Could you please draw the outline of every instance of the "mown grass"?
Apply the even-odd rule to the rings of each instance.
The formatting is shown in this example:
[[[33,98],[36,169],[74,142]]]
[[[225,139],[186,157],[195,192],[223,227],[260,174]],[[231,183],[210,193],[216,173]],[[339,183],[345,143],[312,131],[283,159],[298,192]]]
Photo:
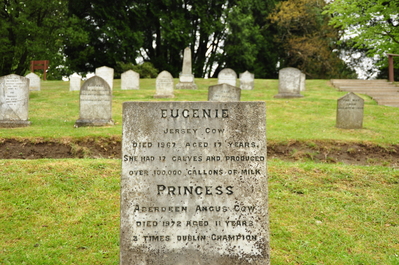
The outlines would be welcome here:
[[[323,140],[362,141],[385,145],[398,144],[399,140],[397,133],[399,129],[399,108],[379,106],[367,96],[361,96],[365,99],[364,122],[364,128],[359,130],[347,130],[335,128],[337,99],[346,94],[346,92],[341,92],[330,86],[328,80],[307,80],[303,98],[289,99],[276,99],[272,97],[278,93],[278,80],[266,80],[256,79],[255,84],[255,89],[250,91],[242,91],[241,101],[265,101],[267,105],[267,134],[269,140],[280,142],[288,141],[293,139],[300,140]],[[106,137],[116,135],[121,135],[122,114],[122,103],[126,101],[207,101],[207,91],[208,87],[217,83],[217,79],[195,79],[199,90],[175,90],[175,99],[154,99],[155,89],[155,79],[140,79],[140,90],[120,90],[120,80],[115,80],[113,94],[113,118],[116,123],[116,126],[104,127],[74,128],[74,123],[79,117],[79,91],[69,92],[69,82],[57,81],[48,81],[42,82],[42,90],[37,92],[31,92],[30,96],[29,115],[32,126],[24,128],[0,128],[0,137],[6,138],[23,137],[41,137],[46,138],[100,136]],[[179,81],[175,79],[175,84]]]
[[[270,227],[271,235],[271,264],[399,264],[399,171],[389,167],[374,167],[318,164],[314,163],[289,163],[276,160],[268,162]],[[120,162],[116,160],[87,160],[0,160],[0,187],[2,199],[0,203],[0,264],[119,264],[119,194]]]

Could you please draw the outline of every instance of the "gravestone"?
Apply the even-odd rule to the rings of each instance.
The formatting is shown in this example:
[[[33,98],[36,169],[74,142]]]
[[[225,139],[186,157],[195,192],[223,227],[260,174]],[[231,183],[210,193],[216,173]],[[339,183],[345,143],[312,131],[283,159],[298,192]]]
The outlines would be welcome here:
[[[251,73],[247,71],[243,72],[245,73],[241,73],[239,74],[240,84],[240,88],[243,90],[253,90],[254,86],[254,74]]]
[[[69,90],[72,91],[79,91],[81,86],[81,76],[76,73],[73,73],[75,74],[69,76],[70,88]]]
[[[278,94],[273,97],[275,98],[295,98],[302,97],[304,96],[300,94],[301,72],[301,71],[295,68],[289,67],[288,68],[284,68],[279,71],[279,81]]]
[[[40,91],[41,89],[41,81],[39,76],[32,72],[25,76],[25,77],[29,79],[29,90],[32,91]]]
[[[105,80],[98,76],[94,76],[85,81],[85,82],[82,86],[80,92],[80,116],[75,125],[76,127],[93,126],[102,126],[113,125],[114,123],[112,119],[112,92],[108,84]]]
[[[176,86],[176,89],[197,89],[197,85],[194,82],[194,76],[192,73],[192,65],[191,50],[188,46],[184,51],[183,60],[182,71],[179,76],[179,82]]]
[[[114,70],[115,69],[106,66],[102,66],[95,69],[95,75],[100,77],[105,80],[108,84],[112,92],[113,88]]]
[[[336,127],[344,129],[361,129],[363,124],[364,106],[364,100],[352,92],[351,92],[338,99],[337,104],[337,108]]]
[[[124,102],[123,107],[123,124],[121,194],[120,264],[151,264],[174,265],[180,264],[219,265],[269,265],[269,238],[267,197],[265,106],[265,102]]]
[[[218,75],[218,84],[222,84],[225,83],[234,86],[236,86],[236,83],[237,75],[234,70],[233,70],[229,68],[224,68],[226,69],[221,70]]]
[[[140,77],[139,73],[136,72],[132,70],[129,70],[121,74],[121,89],[124,90],[138,90],[139,88],[139,83]]]
[[[156,81],[156,93],[153,98],[174,98],[174,93],[173,95],[174,90],[174,86],[173,77],[168,71],[163,71],[157,76]]]
[[[208,101],[223,102],[227,102],[240,101],[241,91],[241,89],[237,87],[229,85],[224,83],[225,84],[220,84],[208,87]]]
[[[30,121],[28,121],[28,114],[29,92],[29,80],[28,78],[13,74],[0,77],[0,127],[6,127],[10,128],[15,127],[25,127],[30,125]]]
[[[301,92],[306,90],[306,74],[302,73],[301,74],[300,89]]]

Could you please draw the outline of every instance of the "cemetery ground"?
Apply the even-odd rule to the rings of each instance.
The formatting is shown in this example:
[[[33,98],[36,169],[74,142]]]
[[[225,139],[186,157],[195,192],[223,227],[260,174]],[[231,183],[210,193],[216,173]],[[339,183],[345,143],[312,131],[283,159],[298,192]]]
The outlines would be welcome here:
[[[328,80],[307,80],[303,98],[289,99],[274,99],[278,85],[278,80],[255,80],[255,90],[242,90],[241,101],[265,100],[267,108],[267,125],[271,264],[399,264],[399,108],[379,106],[367,96],[361,95],[365,101],[363,129],[349,130],[335,128],[336,109],[337,99],[346,94],[330,86]],[[217,79],[195,79],[199,90],[174,90],[175,99],[154,99],[155,89],[155,79],[141,79],[140,90],[120,90],[120,80],[115,80],[113,94],[113,118],[116,126],[74,128],[74,123],[79,117],[79,91],[70,92],[68,82],[54,81],[43,82],[41,91],[30,92],[29,116],[32,123],[30,127],[9,129],[0,128],[0,194],[0,264],[118,264],[119,254],[119,222],[120,148],[122,126],[122,101],[207,101],[207,87],[217,83]]]

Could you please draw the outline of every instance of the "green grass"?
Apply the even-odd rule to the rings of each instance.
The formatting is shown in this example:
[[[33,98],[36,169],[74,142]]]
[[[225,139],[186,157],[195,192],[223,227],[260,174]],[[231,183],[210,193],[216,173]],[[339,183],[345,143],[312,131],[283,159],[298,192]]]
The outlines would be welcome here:
[[[399,264],[399,171],[392,168],[317,164],[313,163],[290,163],[273,160],[269,162],[269,202],[271,241],[271,264]],[[119,256],[119,192],[120,162],[116,160],[88,160],[0,160],[0,187],[2,199],[0,203],[0,264],[118,264]]]
[[[399,144],[399,139],[396,134],[399,130],[399,108],[379,106],[367,96],[362,96],[365,100],[364,128],[359,130],[347,130],[335,128],[337,99],[346,94],[346,92],[341,92],[330,86],[328,80],[308,80],[306,84],[306,91],[302,92],[304,98],[286,99],[276,99],[272,97],[278,93],[278,80],[262,80],[256,79],[255,84],[255,89],[251,91],[242,91],[241,101],[265,101],[267,105],[267,135],[269,140],[280,142],[288,141],[293,139],[306,141],[311,140],[335,140],[365,142],[371,142],[382,145]],[[30,92],[29,115],[32,125],[25,128],[0,128],[0,137],[6,138],[25,137],[41,137],[46,138],[98,136],[108,137],[115,135],[121,135],[122,113],[122,103],[126,101],[207,101],[207,91],[208,87],[217,83],[217,79],[195,79],[199,90],[175,90],[175,99],[154,99],[155,89],[155,79],[140,79],[140,90],[120,90],[120,80],[115,80],[113,95],[113,118],[116,123],[115,126],[106,127],[74,128],[74,123],[79,117],[79,91],[69,92],[69,82],[55,81],[48,81],[42,82],[42,90],[38,92]],[[175,84],[179,81],[175,78]]]

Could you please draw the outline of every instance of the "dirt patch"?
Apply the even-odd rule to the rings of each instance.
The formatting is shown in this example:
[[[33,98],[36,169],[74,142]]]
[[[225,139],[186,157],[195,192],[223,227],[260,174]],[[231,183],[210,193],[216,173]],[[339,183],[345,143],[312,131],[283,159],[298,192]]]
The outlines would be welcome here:
[[[288,161],[314,161],[324,163],[339,163],[357,165],[378,165],[399,167],[399,145],[381,146],[373,144],[363,143],[328,141],[293,141],[286,143],[268,141],[268,159],[276,158]],[[0,159],[31,159],[52,158],[56,159],[65,158],[98,158],[119,159],[121,156],[121,137],[112,137],[110,138],[93,138],[71,139],[66,138],[49,140],[36,138],[6,139],[0,139]]]

